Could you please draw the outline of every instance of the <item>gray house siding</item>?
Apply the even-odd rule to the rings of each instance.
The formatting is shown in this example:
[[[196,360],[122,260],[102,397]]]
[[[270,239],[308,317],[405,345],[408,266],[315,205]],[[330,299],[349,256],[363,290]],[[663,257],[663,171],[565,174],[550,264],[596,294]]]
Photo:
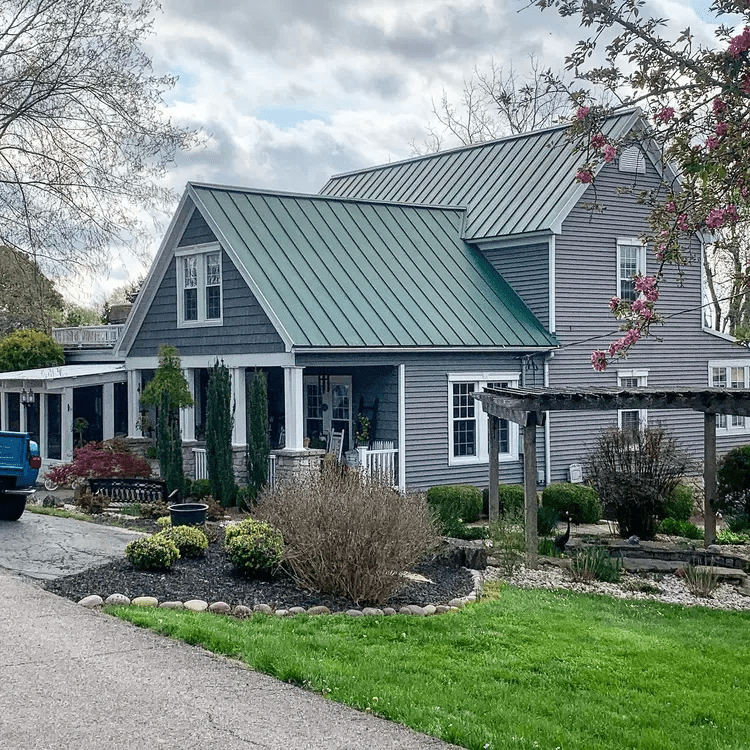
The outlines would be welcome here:
[[[177,328],[177,292],[175,259],[171,260],[160,287],[135,338],[129,356],[157,356],[159,345],[168,344],[176,346],[182,356],[199,355],[247,354],[285,351],[283,342],[258,302],[225,252],[222,252],[222,286],[223,324],[219,326]]]
[[[218,241],[214,234],[199,211],[195,209],[178,243],[178,247],[183,247],[214,242]]]
[[[681,280],[673,267],[666,268],[658,308],[665,324],[652,327],[654,336],[639,343],[628,358],[611,363],[604,373],[596,373],[591,366],[590,353],[596,348],[606,349],[609,343],[622,335],[608,308],[609,299],[617,294],[617,238],[635,238],[646,229],[646,207],[637,204],[632,195],[617,193],[617,187],[636,182],[636,190],[647,189],[657,182],[650,163],[646,175],[622,174],[614,165],[604,169],[597,179],[597,200],[606,208],[604,213],[593,213],[580,204],[593,199],[588,192],[564,222],[562,235],[556,239],[556,308],[557,334],[562,347],[550,362],[550,386],[555,387],[617,387],[619,370],[647,370],[649,387],[708,386],[708,361],[714,359],[750,359],[747,351],[702,330],[700,249],[697,240],[693,243],[694,262],[682,269]],[[559,412],[550,415],[551,435],[552,481],[565,480],[570,463],[581,463],[593,448],[600,429],[617,424],[617,413],[583,413]],[[703,433],[702,415],[679,411],[652,411],[647,416],[649,425],[662,424],[673,432],[697,460],[702,457]],[[720,452],[733,444],[750,442],[750,434],[726,436],[719,430],[717,435]],[[653,274],[658,270],[651,249],[646,250],[647,273]]]
[[[549,311],[549,247],[546,241],[534,244],[518,245],[484,250],[484,255],[493,266],[514,289],[541,323],[548,329],[550,320]]]

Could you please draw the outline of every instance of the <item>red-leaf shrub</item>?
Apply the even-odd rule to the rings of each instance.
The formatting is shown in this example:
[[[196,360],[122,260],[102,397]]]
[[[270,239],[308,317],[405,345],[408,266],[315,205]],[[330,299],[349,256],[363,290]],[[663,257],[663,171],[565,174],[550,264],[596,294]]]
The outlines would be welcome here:
[[[93,442],[74,450],[74,460],[70,463],[57,465],[48,471],[46,476],[61,485],[68,484],[78,478],[115,477],[149,477],[152,470],[148,461],[132,453],[121,440],[110,440],[101,443]]]

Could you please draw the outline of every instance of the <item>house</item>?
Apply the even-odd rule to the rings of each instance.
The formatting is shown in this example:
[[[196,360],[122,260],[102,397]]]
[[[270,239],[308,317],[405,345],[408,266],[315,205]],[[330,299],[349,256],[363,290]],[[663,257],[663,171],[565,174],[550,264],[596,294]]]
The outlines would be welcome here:
[[[665,284],[660,305],[666,322],[629,357],[602,373],[592,371],[589,354],[615,337],[617,326],[608,309],[609,297],[633,294],[632,274],[655,271],[653,258],[637,237],[646,227],[646,209],[637,202],[637,192],[657,182],[657,167],[648,150],[636,142],[598,173],[594,186],[576,183],[574,176],[579,161],[560,126],[332,177],[318,196],[189,183],[137,300],[110,353],[89,365],[111,381],[103,386],[102,436],[124,431],[131,440],[142,439],[148,416],[138,407],[139,394],[157,366],[160,344],[177,345],[196,404],[180,414],[188,473],[200,472],[208,368],[221,359],[231,370],[236,411],[233,440],[240,479],[245,440],[245,383],[256,368],[268,374],[270,430],[277,472],[292,472],[319,459],[322,437],[341,430],[347,447],[352,447],[355,417],[361,412],[371,420],[371,439],[393,448],[395,483],[402,488],[424,488],[440,483],[488,484],[487,420],[471,394],[485,386],[749,386],[750,354],[708,326],[702,310],[701,238],[692,239],[695,262]],[[700,456],[702,420],[693,413],[624,410],[618,414],[555,412],[537,430],[539,484],[568,479],[571,465],[581,464],[604,426],[662,423],[675,430],[685,445]],[[26,411],[14,402],[26,390],[41,398],[40,432],[58,413],[66,436],[76,414],[73,380],[56,384],[18,373],[0,376],[0,425],[22,423]],[[517,483],[523,474],[518,426],[502,422],[500,434],[501,480]],[[743,417],[721,417],[717,431],[719,451],[746,442],[750,425]],[[639,113],[630,112],[608,120],[606,134],[629,133],[638,126]],[[83,351],[71,350],[71,367],[82,366]],[[603,212],[591,211],[594,190]]]

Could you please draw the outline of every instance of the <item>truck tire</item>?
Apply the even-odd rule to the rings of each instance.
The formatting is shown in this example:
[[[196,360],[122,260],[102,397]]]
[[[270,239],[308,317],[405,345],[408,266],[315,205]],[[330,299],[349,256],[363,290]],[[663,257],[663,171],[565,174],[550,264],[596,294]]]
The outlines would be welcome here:
[[[24,512],[26,503],[26,496],[21,496],[4,494],[0,496],[0,521],[17,521]]]

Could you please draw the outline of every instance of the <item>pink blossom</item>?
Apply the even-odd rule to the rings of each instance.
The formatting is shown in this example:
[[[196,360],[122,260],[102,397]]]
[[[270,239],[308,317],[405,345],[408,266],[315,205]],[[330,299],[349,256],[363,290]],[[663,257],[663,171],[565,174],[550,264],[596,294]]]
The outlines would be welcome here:
[[[602,148],[606,143],[606,138],[601,132],[592,136],[591,141],[591,145],[596,148]]]
[[[593,369],[600,372],[605,370],[607,366],[606,354],[599,350],[597,350],[592,353],[591,358]]]
[[[603,151],[603,157],[605,162],[610,163],[615,158],[617,151],[615,147],[609,144],[604,146]]]
[[[718,122],[715,128],[715,134],[720,137],[725,136],[727,133],[729,128],[728,123],[724,122]]]
[[[659,294],[659,289],[655,288],[650,289],[644,293],[645,299],[650,302],[654,302],[658,300]]]
[[[686,214],[680,214],[677,220],[677,224],[678,228],[682,231],[689,231],[690,228],[688,222],[688,218]]]
[[[613,312],[617,309],[621,302],[620,298],[615,296],[610,299],[609,304],[610,310]]]
[[[665,210],[670,213],[674,213],[676,210],[676,204],[672,201],[668,201],[665,205]]]
[[[641,316],[642,318],[647,321],[651,321],[654,317],[654,313],[652,309],[650,308],[646,308],[642,311]]]
[[[580,168],[576,175],[576,179],[580,182],[586,184],[593,182],[593,176],[592,172],[588,169]]]
[[[634,285],[636,290],[640,292],[646,292],[654,288],[656,281],[654,277],[648,276],[636,276],[634,280]]]
[[[746,26],[742,33],[730,40],[728,47],[728,54],[737,59],[741,53],[750,50],[750,27]]]
[[[742,197],[747,199],[750,192],[747,187],[743,187],[741,190]]]
[[[705,223],[708,228],[720,228],[725,222],[725,209],[712,209],[706,218]]]
[[[735,204],[729,204],[726,209],[726,215],[727,219],[731,221],[735,221],[739,219],[737,208]]]
[[[642,299],[636,299],[631,305],[631,310],[638,314],[642,313],[645,308],[646,310],[646,302]]]
[[[633,345],[640,339],[641,335],[640,330],[636,328],[632,328],[627,331],[625,337],[623,338],[624,346],[629,347]]]
[[[718,147],[719,143],[718,139],[714,136],[710,136],[706,139],[705,144],[706,148],[710,151]]]
[[[582,106],[577,109],[576,116],[579,121],[584,119],[588,115],[590,108],[586,106]]]
[[[669,121],[674,118],[675,110],[671,107],[663,107],[662,110],[655,115],[655,119],[659,122],[665,123]]]
[[[718,97],[713,100],[713,112],[717,115],[721,114],[726,111],[727,107],[726,103],[722,99]]]
[[[745,74],[742,80],[741,87],[742,92],[746,94],[750,94],[750,74]]]

